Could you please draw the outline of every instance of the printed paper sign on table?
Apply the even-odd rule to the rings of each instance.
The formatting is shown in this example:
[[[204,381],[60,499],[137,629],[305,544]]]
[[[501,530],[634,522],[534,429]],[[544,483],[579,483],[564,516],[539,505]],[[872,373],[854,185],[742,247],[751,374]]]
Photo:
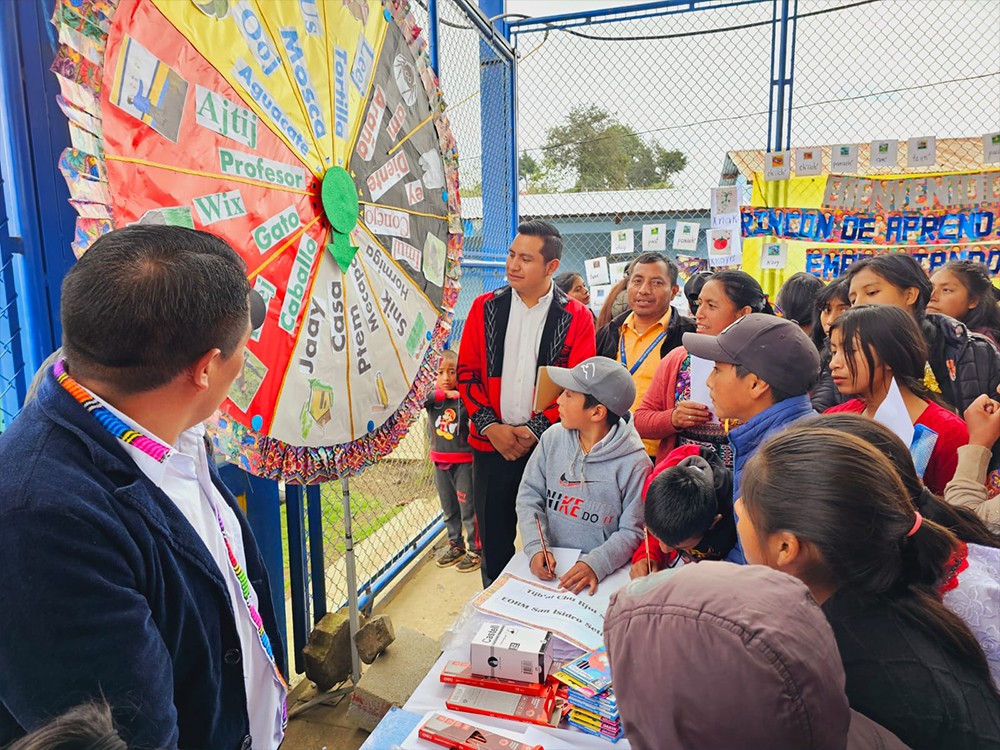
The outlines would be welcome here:
[[[709,266],[714,268],[737,265],[741,263],[740,238],[739,232],[731,229],[709,229],[707,233]]]
[[[1000,163],[1000,132],[985,134],[983,137],[983,149],[984,151],[983,162],[987,164],[992,163]]]
[[[634,248],[633,229],[625,229],[611,232],[611,250],[612,254],[621,254],[633,252]]]
[[[666,224],[659,224],[645,225],[644,223],[642,231],[642,248],[644,252],[662,252],[666,250]]]
[[[870,165],[873,167],[895,167],[897,163],[898,142],[895,140],[878,140],[872,142],[870,146]]]
[[[914,167],[932,167],[936,162],[936,139],[933,135],[924,137],[912,138],[907,141],[907,166],[911,168]]]
[[[610,283],[608,265],[606,257],[600,257],[598,258],[588,259],[585,264],[588,285],[594,286],[597,285],[606,285]]]
[[[765,154],[765,181],[788,180],[791,176],[791,160],[789,151],[778,151],[776,152],[770,152]]]
[[[833,147],[831,153],[831,172],[852,174],[858,172],[858,146],[855,144],[848,145],[842,144]]]
[[[678,251],[693,252],[697,250],[698,241],[700,226],[699,222],[690,222],[678,221],[675,226],[673,243],[672,248]]]
[[[761,259],[761,269],[784,269],[787,264],[787,252],[788,248],[786,243],[765,243],[762,248]]]
[[[817,176],[822,174],[822,150],[819,148],[801,148],[795,150],[795,172],[797,177],[810,176]]]

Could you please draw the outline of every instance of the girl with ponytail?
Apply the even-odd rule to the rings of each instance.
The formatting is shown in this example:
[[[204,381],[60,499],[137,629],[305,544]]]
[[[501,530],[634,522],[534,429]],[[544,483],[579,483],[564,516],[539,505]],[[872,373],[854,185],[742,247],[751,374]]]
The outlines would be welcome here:
[[[745,467],[736,508],[739,533],[748,561],[787,572],[803,581],[820,604],[834,632],[846,673],[846,690],[851,706],[891,731],[914,750],[1000,748],[1000,698],[992,684],[988,664],[979,643],[962,620],[943,604],[938,592],[959,542],[952,533],[914,509],[901,479],[887,458],[867,442],[842,432],[808,425],[789,428],[764,444]]]
[[[888,459],[900,477],[913,506],[926,519],[932,520],[952,532],[961,543],[947,567],[941,591],[945,605],[962,618],[979,643],[988,661],[994,686],[1000,689],[1000,536],[971,510],[950,505],[929,490],[918,477],[909,450],[893,432],[880,423],[848,414],[829,414],[810,420],[809,426],[828,428],[858,437],[873,446]]]

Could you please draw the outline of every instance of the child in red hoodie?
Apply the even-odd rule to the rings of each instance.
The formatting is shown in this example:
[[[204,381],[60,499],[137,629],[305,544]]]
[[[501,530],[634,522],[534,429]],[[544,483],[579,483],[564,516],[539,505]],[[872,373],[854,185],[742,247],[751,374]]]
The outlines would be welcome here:
[[[642,493],[648,541],[640,545],[634,554],[630,576],[636,578],[676,564],[678,557],[685,562],[726,559],[735,546],[737,537],[732,498],[732,472],[723,465],[714,450],[696,445],[685,445],[672,450],[653,470],[645,484]]]

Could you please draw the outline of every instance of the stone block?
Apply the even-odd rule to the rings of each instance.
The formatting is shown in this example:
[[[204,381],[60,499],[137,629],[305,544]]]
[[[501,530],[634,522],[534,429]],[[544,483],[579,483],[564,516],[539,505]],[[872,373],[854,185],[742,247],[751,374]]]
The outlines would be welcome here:
[[[378,655],[384,651],[395,639],[395,634],[391,619],[387,614],[381,614],[370,619],[359,631],[355,636],[355,641],[360,658],[365,664],[372,664]]]
[[[325,691],[351,677],[352,669],[349,617],[347,610],[343,610],[325,615],[310,634],[308,642],[302,651],[305,662],[307,678],[316,683],[318,689]]]
[[[400,629],[393,643],[367,668],[353,692],[351,703],[347,713],[347,719],[362,729],[372,731],[393,705],[401,708],[434,665],[441,653],[440,645],[434,640],[414,630],[405,627]]]

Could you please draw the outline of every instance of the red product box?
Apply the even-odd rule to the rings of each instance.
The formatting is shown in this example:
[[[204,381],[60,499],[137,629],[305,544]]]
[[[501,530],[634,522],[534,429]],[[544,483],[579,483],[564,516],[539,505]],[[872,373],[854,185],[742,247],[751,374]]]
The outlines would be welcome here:
[[[561,718],[561,711],[555,711],[555,701],[554,692],[545,697],[520,695],[484,688],[465,685],[456,685],[446,703],[447,708],[457,711],[480,714],[545,726],[556,726]]]
[[[441,714],[437,714],[427,719],[418,732],[420,738],[453,750],[545,750],[541,745],[529,745],[509,739]]]
[[[447,662],[439,678],[442,683],[458,685],[468,685],[518,694],[545,697],[556,688],[551,682],[543,683],[527,683],[499,678],[483,677],[472,674],[471,663],[456,660]]]

